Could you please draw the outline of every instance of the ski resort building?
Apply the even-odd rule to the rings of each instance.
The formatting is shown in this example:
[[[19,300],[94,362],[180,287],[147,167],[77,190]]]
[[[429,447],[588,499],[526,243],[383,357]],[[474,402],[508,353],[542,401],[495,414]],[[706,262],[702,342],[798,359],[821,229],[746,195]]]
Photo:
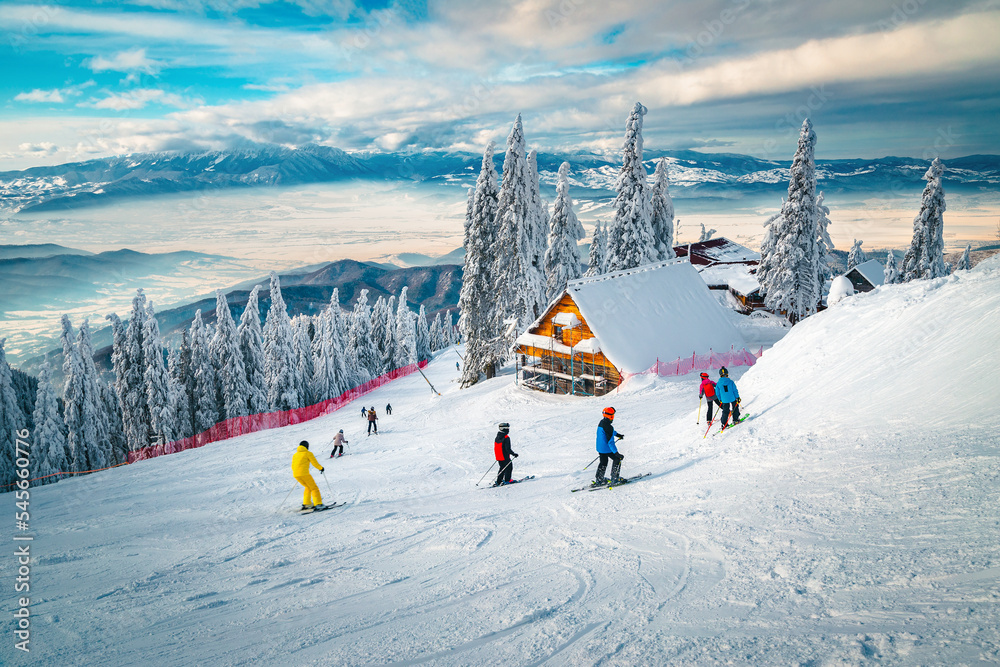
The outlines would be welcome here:
[[[678,258],[689,258],[691,264],[705,266],[724,264],[744,264],[756,266],[760,260],[760,254],[724,237],[720,237],[704,241],[676,246],[673,249]]]
[[[856,266],[845,274],[844,274],[851,282],[855,292],[866,292],[874,290],[875,288],[884,284],[884,269],[879,261],[872,259]]]
[[[517,338],[516,356],[519,382],[530,388],[552,393],[599,396],[616,389],[625,377],[650,370],[658,362],[744,346],[744,341],[693,266],[684,259],[656,263],[599,276],[571,281],[564,292],[526,332]]]

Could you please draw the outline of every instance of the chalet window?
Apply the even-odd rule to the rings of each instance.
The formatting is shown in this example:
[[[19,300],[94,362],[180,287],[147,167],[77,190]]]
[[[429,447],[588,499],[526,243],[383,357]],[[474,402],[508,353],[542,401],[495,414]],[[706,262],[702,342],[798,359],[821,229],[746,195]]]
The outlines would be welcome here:
[[[562,337],[562,327],[556,324],[553,328],[553,338],[561,339]]]

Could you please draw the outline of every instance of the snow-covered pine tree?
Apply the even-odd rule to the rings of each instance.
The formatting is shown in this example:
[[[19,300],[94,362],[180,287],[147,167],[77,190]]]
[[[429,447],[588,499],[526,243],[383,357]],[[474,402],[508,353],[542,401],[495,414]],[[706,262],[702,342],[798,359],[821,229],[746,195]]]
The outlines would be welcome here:
[[[12,372],[6,360],[5,345],[6,338],[0,338],[0,483],[6,491],[18,478],[16,472],[16,431],[23,427],[13,387]]]
[[[606,257],[606,247],[607,239],[606,228],[602,229],[600,221],[599,220],[595,226],[589,251],[588,260],[588,269],[584,274],[585,278],[600,275],[604,273],[604,269]]]
[[[900,277],[894,253],[891,249],[887,251],[887,255],[884,272],[884,284],[895,284],[900,282]]]
[[[659,261],[675,258],[674,245],[674,208],[669,191],[669,183],[667,162],[666,158],[662,158],[658,161],[654,174],[654,183],[652,191],[651,210],[651,227]]]
[[[355,304],[351,317],[349,340],[349,352],[353,357],[357,367],[358,375],[357,379],[359,385],[377,377],[380,366],[378,354],[372,339],[371,322],[371,315],[368,303],[368,289],[362,289]]]
[[[509,355],[511,341],[503,334],[507,328],[504,323],[509,317],[517,318],[517,329],[524,329],[535,319],[540,287],[537,282],[538,276],[532,265],[535,250],[529,230],[534,223],[537,212],[531,197],[531,176],[525,153],[525,142],[521,118],[518,114],[508,137],[496,219],[499,227],[495,249],[493,270],[495,298],[499,306],[494,312],[494,322],[489,332],[490,340],[482,364],[482,368],[489,368],[506,360]]]
[[[269,411],[268,394],[266,378],[266,364],[263,349],[263,336],[261,327],[259,305],[259,286],[254,286],[249,295],[247,305],[241,316],[237,332],[239,348],[242,355],[248,385],[247,404],[248,414],[261,414]]]
[[[947,275],[943,254],[944,250],[943,233],[943,214],[946,209],[945,194],[941,180],[944,168],[939,158],[935,158],[925,175],[927,183],[922,195],[921,208],[913,223],[914,232],[910,247],[905,254],[900,271],[904,281],[927,278],[938,278]]]
[[[655,261],[658,257],[651,222],[651,201],[647,191],[646,172],[643,162],[643,144],[642,133],[643,117],[647,112],[647,108],[637,101],[628,118],[622,152],[623,162],[616,182],[615,215],[608,236],[606,266],[606,271],[611,272],[632,268]]]
[[[116,313],[106,317],[112,322],[113,341],[114,345],[112,359],[115,375],[115,391],[118,396],[124,430],[129,449],[135,450],[148,445],[148,435],[149,415],[144,370],[143,334],[147,315],[147,301],[142,289],[138,288],[132,302],[132,307],[127,327],[122,329]]]
[[[312,342],[313,375],[311,379],[311,393],[315,402],[321,402],[339,395],[334,364],[334,357],[335,353],[332,348],[333,337],[331,332],[330,311],[329,306],[314,318],[314,336]]]
[[[175,417],[171,385],[164,358],[164,347],[161,340],[158,324],[151,300],[147,305],[147,316],[143,334],[144,372],[150,416],[149,431],[164,444],[174,439],[174,427]]]
[[[421,304],[416,322],[415,330],[416,348],[417,359],[421,361],[428,360],[433,356],[430,344],[430,336],[429,327],[426,315],[425,307]]]
[[[88,448],[90,463],[99,469],[114,464],[109,435],[109,418],[106,411],[104,398],[101,389],[102,381],[94,359],[94,354],[88,318],[84,320],[80,327],[77,341],[84,377],[85,399],[84,414],[89,423],[87,430],[93,429],[94,439]]]
[[[242,353],[240,349],[237,329],[226,297],[222,290],[216,290],[216,326],[215,333],[210,343],[210,349],[215,367],[223,412],[223,418],[228,419],[249,414],[248,397],[250,389]]]
[[[451,309],[447,309],[444,317],[443,326],[443,332],[445,335],[445,346],[447,347],[456,344],[457,342],[455,326],[452,314]]]
[[[393,345],[393,335],[389,330],[390,320],[389,316],[390,307],[385,298],[380,296],[377,300],[372,310],[372,341],[375,346],[377,355],[377,371],[372,375],[380,375],[392,370],[394,352]]]
[[[532,310],[535,317],[539,316],[547,304],[547,290],[546,286],[547,278],[545,267],[545,256],[548,245],[548,239],[550,223],[548,205],[541,196],[539,175],[537,163],[537,150],[531,150],[527,155],[527,160],[529,193],[531,202],[530,208],[532,212],[530,218],[531,222],[528,228],[529,242],[532,249],[531,265],[533,277],[530,283],[536,287],[535,300]]]
[[[191,370],[191,350],[187,331],[182,331],[182,339],[179,348],[172,350],[169,359],[169,368],[172,390],[174,395],[175,417],[175,426],[178,438],[187,438],[194,434],[193,411],[194,380]]]
[[[441,327],[442,325],[440,312],[438,312],[432,322],[430,328],[430,346],[433,352],[442,349],[441,338]]]
[[[340,306],[339,297],[339,290],[334,287],[329,306],[330,333],[333,339],[331,344],[336,381],[337,395],[360,384],[357,368],[348,349],[349,343],[349,320]]]
[[[499,192],[493,158],[495,144],[491,141],[485,149],[474,195],[471,213],[466,225],[464,244],[465,252],[463,278],[459,301],[460,314],[459,325],[467,340],[466,364],[462,387],[474,384],[482,372],[493,375],[490,341],[496,336],[498,301],[495,293],[493,261],[496,254],[497,214]],[[406,310],[406,325],[397,311],[397,328],[402,327],[408,332],[413,331],[412,315],[405,303],[405,299],[401,294],[399,308]],[[400,344],[408,364],[415,360],[415,343]]]
[[[312,350],[312,341],[310,337],[310,329],[313,325],[312,320],[308,315],[301,314],[292,319],[296,357],[296,371],[295,376],[298,387],[298,394],[300,398],[300,408],[314,403],[312,392],[312,380],[314,373]]]
[[[98,384],[104,409],[108,434],[109,465],[115,465],[127,461],[128,446],[124,431],[120,407],[113,383],[99,380]]]
[[[863,241],[855,239],[847,259],[847,271],[848,271],[869,260],[862,248]]]
[[[299,384],[296,380],[297,367],[297,357],[292,326],[281,292],[279,278],[273,270],[270,275],[270,290],[271,302],[263,331],[264,339],[265,374],[268,390],[268,399],[271,409],[281,411],[301,407],[301,398],[298,392]]]
[[[217,380],[210,350],[207,329],[199,309],[195,314],[190,330],[191,362],[191,371],[194,381],[194,390],[192,396],[192,404],[194,427],[194,434],[200,433],[210,428],[222,419],[218,409],[216,394]]]
[[[70,469],[66,460],[66,439],[63,420],[59,413],[56,393],[51,381],[49,362],[44,362],[40,369],[38,379],[38,389],[33,416],[35,425],[33,436],[33,477],[41,477]],[[39,481],[38,485],[53,483],[59,480],[54,476]],[[0,368],[0,376],[4,373]]]
[[[398,302],[395,320],[396,326],[396,351],[395,366],[399,369],[417,361],[416,345],[416,331],[413,312],[409,309],[407,302],[408,287],[404,286],[401,291]]]
[[[966,245],[967,246],[955,269],[956,271],[963,270],[967,271],[971,269],[971,260],[970,256],[971,250],[971,243]]]
[[[757,274],[767,307],[775,312],[784,311],[793,324],[815,312],[821,297],[815,245],[819,237],[816,206],[815,148],[816,136],[807,118],[802,125],[797,149],[791,166],[787,200],[783,202],[781,212],[769,219],[761,251],[761,259]]]
[[[65,379],[64,396],[64,422],[66,427],[70,469],[74,471],[84,471],[97,468],[102,458],[95,446],[98,436],[92,396],[88,395],[88,380],[82,354],[83,350],[73,332],[69,317],[63,314],[61,339],[64,353],[63,371]]]
[[[702,223],[700,226],[700,233],[699,237],[698,242],[704,242],[709,240],[713,237],[717,230],[713,228],[706,230],[705,225]]]
[[[545,256],[545,267],[547,290],[547,302],[559,297],[565,288],[568,281],[581,277],[580,261],[577,241],[585,237],[585,232],[573,209],[573,202],[569,194],[569,178],[570,164],[564,161],[558,170],[557,193],[549,228],[548,245]]]
[[[817,278],[821,295],[824,282],[833,277],[834,273],[829,261],[834,246],[828,230],[830,222],[829,217],[830,209],[824,203],[824,195],[822,191],[817,195],[816,208],[818,237],[815,247],[817,270]]]

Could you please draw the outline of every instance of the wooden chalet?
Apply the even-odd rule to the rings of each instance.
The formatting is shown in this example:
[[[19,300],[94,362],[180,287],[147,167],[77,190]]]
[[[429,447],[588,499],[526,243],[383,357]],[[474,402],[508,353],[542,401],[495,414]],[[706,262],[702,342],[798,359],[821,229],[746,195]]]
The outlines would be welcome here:
[[[678,258],[689,258],[690,263],[697,266],[708,266],[722,264],[744,264],[756,266],[760,260],[760,254],[724,237],[720,237],[705,241],[675,246],[673,250]]]
[[[617,388],[626,376],[647,371],[659,360],[670,361],[682,356],[743,346],[742,339],[693,267],[685,260],[670,260],[594,277],[571,281],[564,292],[526,332],[516,339],[517,380],[527,387],[545,392],[599,397]]]
[[[845,274],[844,274],[851,282],[855,292],[866,292],[874,290],[875,288],[884,284],[884,269],[879,261],[872,259],[856,266]]]

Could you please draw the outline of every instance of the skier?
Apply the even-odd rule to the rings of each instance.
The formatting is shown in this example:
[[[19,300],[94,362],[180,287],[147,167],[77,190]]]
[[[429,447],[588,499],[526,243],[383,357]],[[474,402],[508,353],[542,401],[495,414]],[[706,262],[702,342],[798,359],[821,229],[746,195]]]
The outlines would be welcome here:
[[[622,439],[624,435],[616,432],[612,425],[615,414],[615,410],[612,406],[604,409],[602,413],[603,417],[598,426],[597,430],[596,445],[600,460],[593,486],[599,486],[608,483],[621,483],[625,481],[620,478],[620,466],[624,457],[616,448],[615,439]],[[606,480],[604,476],[609,458],[613,461],[610,480]]]
[[[715,387],[717,398],[721,404],[722,416],[722,430],[726,429],[729,421],[730,411],[732,411],[733,424],[740,422],[740,414],[739,410],[740,398],[736,385],[729,377],[728,369],[722,366],[719,370],[720,378]]]
[[[370,436],[374,428],[375,435],[378,435],[377,424],[377,417],[374,406],[372,406],[367,410],[368,426],[368,436]]]
[[[707,422],[712,424],[713,418],[713,404],[717,404],[721,410],[721,404],[716,395],[716,383],[710,380],[708,373],[703,372],[699,375],[702,379],[699,391],[699,398],[705,397],[707,400]]]
[[[493,486],[499,486],[503,484],[507,484],[511,482],[512,469],[512,458],[517,458],[518,454],[512,451],[509,435],[510,424],[505,422],[498,425],[499,430],[495,439],[494,446],[496,459],[500,468],[495,485]]]
[[[362,406],[361,411],[361,415],[364,419],[367,415],[367,408],[363,406]]]
[[[460,366],[459,362],[456,362],[456,370],[459,371],[460,371]]]
[[[299,445],[293,457],[291,466],[294,478],[304,486],[304,495],[301,510],[311,509],[316,510],[325,509],[322,500],[320,491],[310,473],[310,464],[324,473],[324,469],[318,462],[314,455],[309,450],[309,441],[302,440]]]
[[[391,404],[387,403],[385,410],[387,416],[392,414],[392,409]]]
[[[337,453],[338,447],[340,451],[339,456],[343,456],[344,449],[343,445],[349,443],[345,438],[343,429],[340,429],[338,433],[334,438],[333,443],[333,449],[329,458],[334,458]]]

